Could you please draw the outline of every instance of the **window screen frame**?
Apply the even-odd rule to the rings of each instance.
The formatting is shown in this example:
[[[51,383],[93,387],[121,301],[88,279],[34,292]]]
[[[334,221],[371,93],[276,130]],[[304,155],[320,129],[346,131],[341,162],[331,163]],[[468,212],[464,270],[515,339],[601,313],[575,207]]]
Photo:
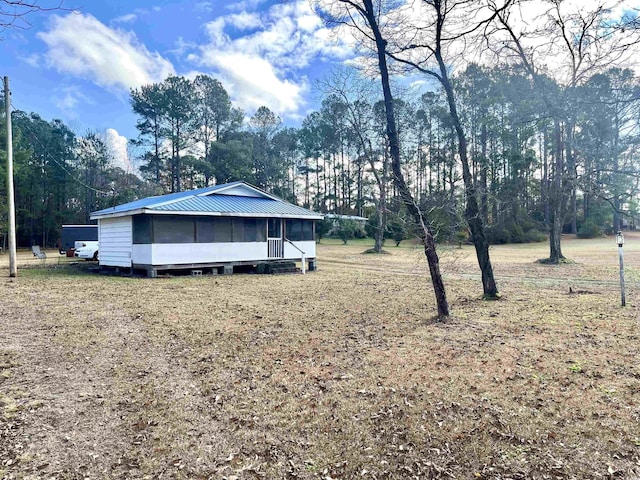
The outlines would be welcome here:
[[[196,222],[194,216],[170,215],[153,215],[153,244],[179,244],[196,243]],[[171,222],[175,222],[173,226],[170,225]]]

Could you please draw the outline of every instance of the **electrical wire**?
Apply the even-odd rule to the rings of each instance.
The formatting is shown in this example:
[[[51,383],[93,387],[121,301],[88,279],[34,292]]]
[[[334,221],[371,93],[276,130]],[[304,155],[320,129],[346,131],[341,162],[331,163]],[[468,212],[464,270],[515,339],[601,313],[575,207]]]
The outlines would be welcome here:
[[[29,125],[25,123],[20,125],[25,128],[43,149],[45,155],[56,164],[74,181],[87,189],[106,196],[114,196],[116,192],[114,190],[108,191],[104,191],[91,186],[87,184],[75,176],[61,163],[52,155],[44,144]],[[11,101],[10,107],[14,112],[19,111]]]

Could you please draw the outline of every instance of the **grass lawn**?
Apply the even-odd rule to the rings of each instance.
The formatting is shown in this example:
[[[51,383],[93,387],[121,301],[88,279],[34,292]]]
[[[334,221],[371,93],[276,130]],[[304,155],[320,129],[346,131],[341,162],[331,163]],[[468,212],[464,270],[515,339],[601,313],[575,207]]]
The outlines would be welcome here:
[[[9,280],[6,253],[0,261],[0,478],[123,479],[159,478],[210,479],[479,478],[640,478],[640,325],[638,315],[640,284],[640,235],[628,234],[625,248],[627,307],[620,308],[617,246],[612,238],[593,240],[564,239],[563,252],[573,262],[556,267],[534,263],[548,254],[547,244],[492,246],[491,255],[502,299],[494,302],[481,301],[480,277],[472,246],[442,248],[440,255],[452,316],[447,323],[434,323],[434,297],[423,252],[412,244],[385,247],[389,255],[361,255],[369,243],[324,241],[318,246],[318,271],[304,275],[242,275],[143,279],[100,276],[58,260],[53,252],[44,265],[21,252],[19,278]]]

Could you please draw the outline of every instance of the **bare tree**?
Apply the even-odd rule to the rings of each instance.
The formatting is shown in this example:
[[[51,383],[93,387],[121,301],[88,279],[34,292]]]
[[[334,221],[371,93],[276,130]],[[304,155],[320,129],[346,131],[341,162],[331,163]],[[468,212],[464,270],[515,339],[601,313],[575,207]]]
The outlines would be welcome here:
[[[387,220],[387,188],[389,168],[388,156],[375,147],[372,138],[376,136],[375,129],[372,123],[373,117],[372,113],[373,107],[371,85],[360,82],[351,71],[344,69],[335,69],[330,78],[321,82],[321,88],[327,93],[338,97],[345,107],[345,120],[355,138],[360,158],[367,163],[378,188],[378,197],[372,191],[371,198],[376,208],[377,220],[372,253],[382,253]]]
[[[458,110],[456,98],[449,71],[452,64],[462,58],[466,41],[479,32],[483,32],[495,14],[480,3],[467,0],[425,0],[421,2],[387,11],[388,30],[392,32],[385,46],[385,52],[398,63],[417,70],[438,82],[444,89],[450,115],[457,138],[458,155],[462,169],[466,204],[464,212],[465,219],[468,225],[481,272],[484,297],[488,299],[495,299],[499,297],[497,285],[495,281],[489,253],[489,243],[487,239],[475,180],[471,172],[466,136]]]
[[[405,205],[417,224],[429,267],[432,282],[436,298],[438,316],[442,321],[449,316],[449,309],[444,284],[439,266],[439,261],[434,236],[430,226],[414,199],[402,173],[400,154],[400,143],[396,120],[394,113],[394,98],[391,90],[390,77],[386,51],[387,42],[382,33],[379,22],[381,11],[381,4],[374,7],[373,0],[337,0],[330,4],[316,5],[319,12],[325,20],[342,24],[355,29],[373,44],[382,86],[386,118],[386,128],[394,183]]]
[[[498,8],[492,2],[488,3],[494,14],[496,29],[492,33],[494,40],[498,35],[498,42],[493,41],[488,44],[502,59],[512,57],[526,71],[545,104],[554,124],[553,144],[554,166],[549,195],[550,224],[549,229],[550,255],[546,262],[558,264],[564,260],[561,248],[561,234],[569,209],[573,215],[572,228],[575,233],[577,173],[577,154],[575,150],[575,139],[577,116],[576,89],[594,74],[615,66],[625,66],[634,60],[640,40],[640,32],[636,16],[625,13],[624,8],[626,2],[618,0],[593,3],[572,3],[561,0],[549,0],[533,2],[529,0],[516,0],[506,8]],[[549,88],[549,78],[561,87],[559,91]]]
[[[59,10],[72,11],[63,7],[64,0],[57,0],[53,1],[48,4],[43,4],[38,0],[0,0],[0,31],[10,28],[15,29],[25,29],[31,26],[27,18],[31,14],[39,12],[45,12]]]

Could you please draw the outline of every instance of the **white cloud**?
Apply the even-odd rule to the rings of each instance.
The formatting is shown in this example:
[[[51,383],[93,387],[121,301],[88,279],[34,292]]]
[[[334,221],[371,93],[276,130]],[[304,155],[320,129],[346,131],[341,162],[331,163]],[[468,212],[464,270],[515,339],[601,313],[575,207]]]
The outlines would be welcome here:
[[[65,113],[70,118],[76,118],[77,116],[76,107],[80,104],[88,104],[92,105],[96,103],[89,97],[82,93],[80,89],[74,86],[67,85],[56,89],[53,101],[54,105]]]
[[[37,35],[47,44],[48,50],[44,55],[48,66],[59,71],[88,79],[102,87],[128,90],[145,84],[162,81],[170,74],[175,73],[171,63],[156,52],[151,52],[141,44],[133,33],[107,27],[91,15],[73,13],[63,17],[53,15],[49,31]]]
[[[185,55],[188,51],[196,49],[198,45],[196,43],[185,41],[183,37],[179,36],[175,42],[174,41],[175,48],[166,51],[170,53],[180,57]]]
[[[131,13],[129,14],[124,15],[114,18],[113,21],[115,23],[130,23],[135,21],[138,17],[135,13]]]
[[[266,60],[257,56],[234,52],[232,53],[217,53],[210,61],[219,65],[219,72],[230,84],[230,94],[246,109],[254,110],[265,105],[279,113],[289,114],[296,112],[303,101],[302,95],[307,88],[305,82],[296,83],[285,79],[279,79],[272,65]]]
[[[238,14],[229,15],[227,18],[227,22],[238,29],[245,30],[254,29],[262,26],[262,22],[260,18],[257,14],[251,14],[247,12],[242,12]]]
[[[104,133],[104,140],[112,165],[120,168],[127,172],[133,172],[128,152],[128,141],[126,137],[120,135],[118,131],[112,128],[107,128]]]
[[[70,92],[68,92],[62,97],[58,97],[54,102],[57,107],[62,110],[72,110],[78,103],[79,99]]]
[[[230,4],[226,6],[227,9],[233,11],[241,11],[250,10],[254,9],[267,1],[265,0],[243,0],[238,2]]]
[[[198,12],[209,13],[213,12],[213,6],[212,2],[206,1],[200,1],[202,2],[197,2],[194,6],[194,10]]]
[[[38,54],[34,53],[24,58],[24,61],[31,66],[35,68],[39,67],[41,63],[42,57]]]
[[[205,30],[209,37],[209,43],[187,57],[189,61],[211,68],[229,91],[235,103],[248,110],[266,105],[280,115],[291,117],[297,116],[304,105],[303,95],[308,88],[308,81],[301,72],[319,58],[344,60],[352,55],[353,45],[348,36],[336,37],[326,28],[312,10],[307,0],[296,0],[287,3],[277,4],[260,13],[241,12],[219,17],[205,25]],[[234,10],[247,5],[235,4]]]

